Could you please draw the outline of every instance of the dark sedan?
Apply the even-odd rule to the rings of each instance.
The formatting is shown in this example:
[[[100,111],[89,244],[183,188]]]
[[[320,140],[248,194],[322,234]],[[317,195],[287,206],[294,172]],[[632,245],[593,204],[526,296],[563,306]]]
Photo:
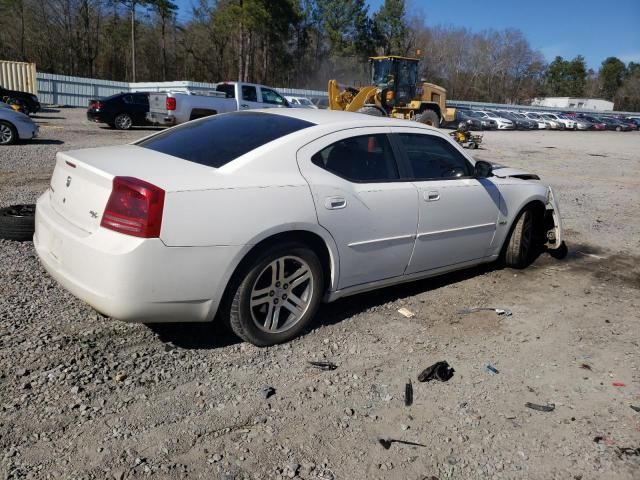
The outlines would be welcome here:
[[[606,130],[625,131],[629,131],[633,128],[628,124],[621,121],[615,118],[607,117],[598,117],[606,126]]]
[[[10,104],[15,103],[19,103],[23,108],[23,113],[28,114],[35,113],[41,110],[41,105],[36,95],[26,92],[5,89],[0,85],[0,101]]]
[[[87,112],[87,120],[99,123],[105,123],[111,127],[121,130],[127,130],[134,126],[149,125],[145,117],[149,111],[149,94],[146,92],[138,92],[134,93],[122,93],[101,99],[91,100]]]

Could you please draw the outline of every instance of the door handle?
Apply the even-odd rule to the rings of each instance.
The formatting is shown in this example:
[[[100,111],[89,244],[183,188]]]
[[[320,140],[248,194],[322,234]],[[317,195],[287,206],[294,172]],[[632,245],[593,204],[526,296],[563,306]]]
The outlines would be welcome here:
[[[424,200],[429,202],[432,201],[436,201],[440,199],[440,197],[439,192],[435,191],[430,191],[428,192],[424,191],[423,196]]]
[[[325,199],[325,207],[330,210],[334,210],[346,208],[347,204],[347,202],[345,198],[341,197],[329,197]]]

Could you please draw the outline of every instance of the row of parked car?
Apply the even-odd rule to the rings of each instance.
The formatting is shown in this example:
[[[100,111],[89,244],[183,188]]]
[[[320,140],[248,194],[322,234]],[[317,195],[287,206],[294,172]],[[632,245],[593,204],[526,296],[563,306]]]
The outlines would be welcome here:
[[[501,109],[497,110],[475,110],[463,108],[456,108],[456,120],[450,125],[454,127],[461,122],[465,122],[471,130],[537,130],[541,129],[558,130],[601,130],[630,131],[637,130],[640,126],[640,117],[622,117],[588,114],[573,112],[568,113]]]

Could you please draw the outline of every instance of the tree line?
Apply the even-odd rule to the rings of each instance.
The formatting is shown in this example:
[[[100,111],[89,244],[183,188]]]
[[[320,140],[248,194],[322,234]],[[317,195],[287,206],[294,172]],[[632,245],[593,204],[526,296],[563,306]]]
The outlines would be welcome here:
[[[39,71],[114,80],[141,81],[187,80],[213,82],[224,80],[239,80],[285,87],[325,89],[328,78],[337,78],[341,83],[356,85],[368,83],[368,56],[393,54],[420,57],[421,79],[447,87],[449,98],[502,103],[526,103],[536,96],[587,96],[614,100],[617,109],[640,111],[640,64],[623,62],[615,57],[605,59],[598,71],[590,70],[581,55],[569,61],[559,57],[547,64],[541,52],[533,48],[523,33],[516,29],[475,31],[449,26],[429,26],[422,14],[409,12],[405,0],[385,0],[377,11],[370,11],[365,0],[198,0],[189,11],[181,12],[173,0],[0,0],[0,59],[35,62]]]

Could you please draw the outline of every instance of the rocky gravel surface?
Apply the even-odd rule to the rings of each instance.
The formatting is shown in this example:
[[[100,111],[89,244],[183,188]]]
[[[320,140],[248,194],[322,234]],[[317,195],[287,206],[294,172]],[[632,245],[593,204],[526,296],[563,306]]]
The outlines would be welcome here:
[[[262,349],[242,342],[213,325],[134,325],[106,319],[59,287],[40,267],[31,243],[0,242],[0,479],[127,479],[131,478],[308,479],[640,479],[640,413],[631,406],[640,407],[640,217],[637,210],[640,203],[640,133],[592,132],[490,132],[477,156],[538,172],[555,186],[562,205],[570,253],[562,262],[544,254],[528,269],[517,271],[489,266],[345,299],[322,307],[315,329],[288,344]],[[56,150],[128,142],[149,131],[114,132],[86,122],[81,110],[61,109],[40,114],[41,139],[0,150],[0,206],[34,201],[47,186]],[[417,376],[426,367],[446,359],[456,372],[448,382],[418,383]],[[512,311],[510,317],[486,310],[464,315],[457,312],[469,307],[500,307]],[[312,366],[307,361],[331,361],[338,367],[327,372]],[[414,403],[405,407],[405,384],[412,382]],[[526,402],[556,407],[545,413],[524,407]],[[397,312],[404,307],[416,315],[408,319]],[[393,442],[384,449],[380,439],[415,443]]]

